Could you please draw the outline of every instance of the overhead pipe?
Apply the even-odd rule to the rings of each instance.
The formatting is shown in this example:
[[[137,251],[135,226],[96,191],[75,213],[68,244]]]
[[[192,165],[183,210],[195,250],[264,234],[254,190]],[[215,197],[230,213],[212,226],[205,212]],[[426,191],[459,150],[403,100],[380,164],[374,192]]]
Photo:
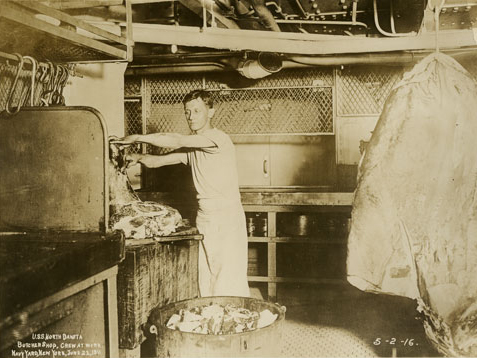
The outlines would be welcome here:
[[[390,0],[390,21],[391,31],[392,33],[396,33],[395,26],[394,17],[394,13],[393,0]]]
[[[392,65],[412,64],[422,59],[431,53],[431,51],[414,52],[388,53],[361,54],[359,55],[341,55],[330,57],[320,56],[322,57],[302,56],[288,56],[283,63],[283,68],[293,68],[297,65],[302,66],[329,66],[352,65],[371,65],[375,64]],[[477,50],[458,50],[444,51],[450,56],[463,59],[468,56],[474,58]]]
[[[217,62],[203,62],[201,63],[182,63],[178,64],[158,65],[152,65],[128,66],[125,72],[125,76],[146,75],[156,75],[160,74],[181,73],[188,73],[211,72],[223,71],[227,69],[227,66],[221,63]]]
[[[301,3],[300,0],[295,0],[295,2],[301,13],[303,17],[308,17],[308,16]]]
[[[354,24],[356,23],[357,15],[357,6],[358,0],[353,0],[352,7],[352,23]]]
[[[417,34],[416,32],[402,33],[392,33],[385,31],[380,27],[378,15],[376,0],[373,0],[373,7],[374,19],[375,25],[378,31],[383,35],[389,37],[403,37],[416,36]]]
[[[272,31],[279,32],[281,31],[273,15],[267,7],[264,0],[251,0],[251,3],[253,8],[266,28]]]
[[[342,55],[330,57],[294,56],[287,56],[288,61],[284,64],[284,68],[293,68],[293,63],[308,66],[332,66],[347,65],[370,64],[396,64],[411,63],[416,61],[417,55],[410,53],[401,53],[397,54],[371,54],[349,55]]]
[[[262,72],[266,76],[283,69],[296,68],[307,68],[317,66],[374,65],[410,65],[420,60],[432,52],[430,51],[412,52],[362,54],[356,55],[343,55],[330,57],[322,56],[318,57],[306,56],[289,56],[285,58],[281,57],[281,66],[279,70],[269,71]],[[148,75],[174,73],[211,72],[238,70],[239,66],[244,65],[243,60],[233,59],[226,59],[219,62],[188,63],[165,65],[158,65],[152,67],[148,65],[138,66],[132,66],[127,68],[125,75]],[[475,50],[460,50],[442,51],[455,58],[463,59],[469,56],[474,58],[477,51]],[[248,78],[256,78],[257,68],[250,67],[247,71],[242,70],[242,75],[248,75]]]

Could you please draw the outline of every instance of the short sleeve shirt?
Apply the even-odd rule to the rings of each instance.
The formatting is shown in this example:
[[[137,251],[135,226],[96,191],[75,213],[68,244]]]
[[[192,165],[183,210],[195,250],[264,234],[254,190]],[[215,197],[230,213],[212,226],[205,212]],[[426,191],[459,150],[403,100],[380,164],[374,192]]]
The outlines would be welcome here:
[[[197,192],[197,199],[218,199],[225,200],[240,201],[240,196],[238,186],[238,178],[235,153],[235,148],[229,136],[216,128],[211,128],[200,134],[213,142],[216,146],[204,148],[194,148],[187,152],[187,163],[191,168],[193,179]]]

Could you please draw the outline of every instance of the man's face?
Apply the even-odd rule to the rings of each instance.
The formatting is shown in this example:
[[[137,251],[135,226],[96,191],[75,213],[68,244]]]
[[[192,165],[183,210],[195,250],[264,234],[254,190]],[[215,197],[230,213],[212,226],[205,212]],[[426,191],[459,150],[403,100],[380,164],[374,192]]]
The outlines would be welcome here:
[[[184,107],[185,109],[185,115],[189,126],[192,131],[196,133],[200,133],[201,131],[210,128],[210,120],[212,116],[213,112],[206,104],[201,98],[197,98],[185,103]]]

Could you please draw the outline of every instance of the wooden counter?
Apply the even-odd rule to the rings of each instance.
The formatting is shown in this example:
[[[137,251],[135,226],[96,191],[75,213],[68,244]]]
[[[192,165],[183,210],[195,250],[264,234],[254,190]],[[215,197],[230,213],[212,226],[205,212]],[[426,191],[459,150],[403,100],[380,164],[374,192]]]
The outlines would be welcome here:
[[[264,188],[259,187],[255,188],[240,188],[241,200],[243,205],[268,205],[272,206],[276,205],[299,206],[334,206],[338,207],[343,206],[351,206],[354,198],[354,192],[338,192],[328,191],[332,188],[296,188],[292,187],[288,188],[279,187],[279,188],[270,187]],[[138,193],[142,200],[149,200],[161,202],[175,207],[188,205],[193,208],[197,208],[197,203],[194,194],[189,192],[174,193],[170,192],[148,192],[144,191]]]

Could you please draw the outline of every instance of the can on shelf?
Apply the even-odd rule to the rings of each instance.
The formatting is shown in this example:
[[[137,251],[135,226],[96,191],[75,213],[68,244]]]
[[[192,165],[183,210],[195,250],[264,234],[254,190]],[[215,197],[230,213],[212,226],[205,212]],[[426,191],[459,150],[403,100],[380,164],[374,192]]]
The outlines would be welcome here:
[[[263,236],[267,236],[268,234],[268,222],[267,218],[260,218],[258,221],[258,225],[257,229],[258,235]]]
[[[248,217],[247,220],[247,233],[249,237],[254,236],[255,232],[255,219],[252,217]]]

